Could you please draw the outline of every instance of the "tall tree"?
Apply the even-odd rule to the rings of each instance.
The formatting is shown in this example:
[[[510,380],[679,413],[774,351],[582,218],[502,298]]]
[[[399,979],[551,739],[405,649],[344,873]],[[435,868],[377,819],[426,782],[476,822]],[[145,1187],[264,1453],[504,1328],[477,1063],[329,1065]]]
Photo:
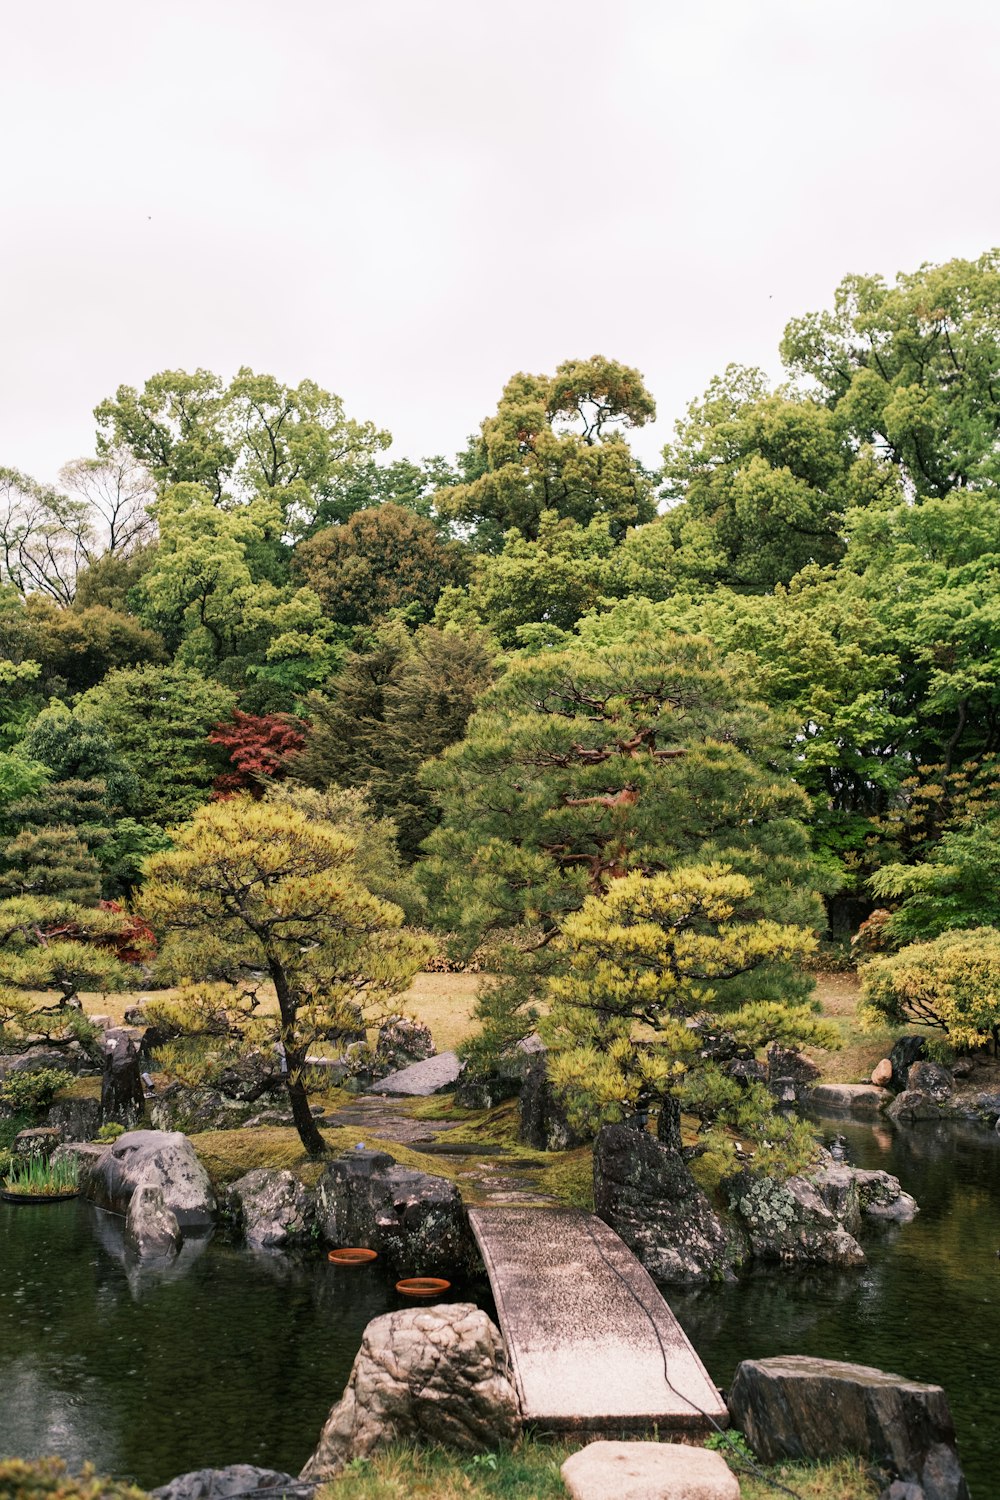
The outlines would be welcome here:
[[[571,645],[515,659],[471,720],[465,739],[425,768],[425,780],[443,809],[442,824],[430,835],[422,868],[432,906],[442,926],[461,934],[466,952],[492,937],[504,983],[483,988],[478,1007],[485,1031],[472,1050],[480,1062],[530,1029],[532,1004],[541,997],[546,979],[564,963],[553,943],[568,915],[628,873],[660,874],[690,863],[724,863],[755,882],[762,916],[809,925],[818,915],[803,817],[808,804],[787,775],[772,768],[783,763],[779,728],[738,666],[718,658],[704,638],[660,636],[626,628],[604,645],[588,635],[586,624]]]
[[[541,515],[546,510],[585,524],[595,517],[606,517],[616,537],[623,535],[626,527],[650,519],[655,512],[652,481],[623,438],[622,429],[642,425],[655,415],[655,405],[636,370],[596,355],[593,359],[565,361],[551,377],[516,374],[505,387],[495,416],[483,422],[472,466],[479,476],[436,492],[433,505],[440,515],[475,527],[478,544],[488,550],[498,550],[505,532],[515,526],[529,541],[537,538]]]
[[[411,635],[398,623],[376,633],[371,641],[346,655],[343,669],[322,694],[311,694],[303,705],[311,726],[306,745],[292,766],[292,777],[313,788],[364,786],[376,814],[391,817],[398,827],[400,849],[406,858],[414,859],[424,838],[437,821],[437,809],[420,780],[421,763],[461,737],[477,699],[493,677],[494,663],[488,640],[482,633],[424,626]]]
[[[293,572],[317,595],[328,617],[345,626],[379,625],[392,610],[401,609],[428,621],[444,587],[462,585],[468,577],[467,551],[456,542],[442,542],[433,523],[398,504],[388,503],[354,513],[345,524],[320,530],[296,547],[292,561]]]
[[[390,444],[389,435],[372,424],[347,418],[340,398],[306,379],[293,387],[243,366],[228,385],[210,371],[166,371],[149,378],[141,392],[125,385],[96,408],[99,452],[124,449],[151,472],[160,487],[189,483],[203,486],[215,503],[229,507],[257,498],[275,501],[288,529],[309,529],[321,512],[332,519],[330,512],[372,457]]]
[[[305,1057],[332,1029],[355,1029],[358,1005],[374,1020],[385,1014],[389,1000],[406,988],[429,949],[427,942],[403,931],[401,909],[372,895],[362,884],[353,861],[355,843],[333,825],[312,819],[290,804],[275,805],[243,796],[205,806],[176,837],[175,848],[152,858],[140,910],[166,938],[161,961],[184,980],[179,1000],[159,1008],[190,1032],[203,1028],[219,1032],[220,1016],[231,1039],[242,1047],[283,1049],[288,1094],[296,1129],[309,1155],[320,1155],[327,1149],[308,1104]],[[261,1004],[262,975],[273,984],[277,1013]]]

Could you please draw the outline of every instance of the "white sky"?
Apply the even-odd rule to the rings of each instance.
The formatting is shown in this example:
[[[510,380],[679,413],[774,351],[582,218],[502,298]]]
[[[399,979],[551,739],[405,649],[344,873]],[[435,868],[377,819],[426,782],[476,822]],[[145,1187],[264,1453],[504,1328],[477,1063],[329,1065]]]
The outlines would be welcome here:
[[[4,63],[0,100],[0,461],[51,480],[62,462],[93,450],[92,408],[103,396],[165,368],[205,366],[229,377],[241,363],[293,382],[307,376],[342,395],[351,415],[372,418],[395,434],[394,454],[452,453],[491,410],[508,375],[599,352],[639,367],[659,405],[659,421],[637,446],[653,462],[682,410],[731,359],[778,371],[777,346],[787,318],[825,305],[847,271],[895,271],[1000,245],[996,104],[1000,69],[1000,8],[991,0],[533,0],[0,0]]]

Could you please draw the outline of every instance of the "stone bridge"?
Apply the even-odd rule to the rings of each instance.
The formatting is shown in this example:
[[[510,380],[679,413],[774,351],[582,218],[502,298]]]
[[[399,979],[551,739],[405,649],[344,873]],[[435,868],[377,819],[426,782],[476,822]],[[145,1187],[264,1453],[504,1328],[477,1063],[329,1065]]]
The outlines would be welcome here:
[[[613,1231],[595,1216],[574,1209],[497,1206],[469,1209],[469,1218],[490,1279],[521,1402],[524,1421],[549,1431],[690,1433],[693,1437],[729,1423],[726,1407],[695,1351],[647,1272]]]

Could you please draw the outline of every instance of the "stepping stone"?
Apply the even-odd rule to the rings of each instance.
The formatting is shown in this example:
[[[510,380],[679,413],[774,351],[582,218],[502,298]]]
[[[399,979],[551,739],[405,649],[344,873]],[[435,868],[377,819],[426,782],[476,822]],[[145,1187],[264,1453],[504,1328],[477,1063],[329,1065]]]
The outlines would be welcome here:
[[[369,1086],[366,1093],[399,1096],[426,1097],[451,1088],[456,1084],[463,1065],[455,1052],[443,1052],[395,1072]]]
[[[596,1441],[574,1454],[562,1465],[561,1473],[572,1500],[740,1500],[740,1485],[720,1454],[704,1449],[670,1443]]]

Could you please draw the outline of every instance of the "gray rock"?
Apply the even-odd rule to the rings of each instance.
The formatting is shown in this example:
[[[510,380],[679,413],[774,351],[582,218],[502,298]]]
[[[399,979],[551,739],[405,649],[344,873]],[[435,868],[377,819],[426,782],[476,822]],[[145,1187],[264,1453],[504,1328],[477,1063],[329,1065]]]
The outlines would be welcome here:
[[[241,1229],[247,1245],[255,1249],[285,1249],[303,1240],[309,1231],[312,1217],[312,1206],[310,1196],[304,1186],[289,1171],[255,1168],[230,1186],[225,1195],[225,1208]]]
[[[934,1062],[925,1060],[912,1063],[907,1075],[907,1089],[927,1094],[937,1102],[941,1103],[949,1099],[954,1091],[954,1079],[948,1069]]]
[[[813,1174],[810,1180],[814,1183],[824,1203],[845,1230],[852,1236],[856,1236],[860,1230],[862,1218],[860,1195],[854,1170],[845,1164],[834,1164]]]
[[[366,1092],[388,1095],[420,1097],[427,1097],[454,1087],[462,1071],[462,1064],[455,1051],[438,1054],[389,1074],[370,1085]]]
[[[976,1091],[978,1092],[955,1094],[950,1101],[950,1110],[957,1118],[977,1121],[993,1128],[1000,1119],[1000,1091]]]
[[[897,1039],[890,1052],[889,1059],[892,1066],[892,1089],[898,1093],[907,1088],[907,1080],[910,1067],[917,1061],[926,1056],[926,1042],[924,1036],[910,1034]]]
[[[720,1453],[679,1443],[634,1441],[602,1441],[591,1443],[570,1456],[563,1464],[560,1472],[571,1500],[740,1500],[740,1484]]]
[[[213,1076],[213,1081],[218,1090],[225,1098],[253,1104],[266,1095],[285,1090],[285,1076],[282,1070],[282,1056],[277,1051],[256,1049],[228,1063],[218,1074]]]
[[[34,1046],[16,1054],[0,1055],[0,1080],[11,1073],[24,1072],[35,1072],[48,1069],[65,1071],[75,1074],[94,1071],[93,1060],[82,1046],[71,1042],[66,1048],[49,1047],[42,1045]]]
[[[250,1465],[237,1464],[218,1469],[203,1469],[186,1473],[151,1491],[152,1500],[238,1500],[267,1500],[270,1496],[275,1500],[309,1500],[316,1486],[284,1473]]]
[[[458,1189],[446,1179],[399,1166],[389,1154],[359,1148],[331,1161],[319,1179],[316,1195],[316,1219],[323,1240],[332,1247],[357,1246],[375,1249],[398,1275],[439,1275],[447,1278],[479,1268],[480,1262]]]
[[[141,1130],[124,1133],[93,1162],[82,1160],[80,1183],[82,1195],[111,1212],[126,1215],[133,1194],[140,1184],[160,1188],[166,1208],[170,1208],[184,1233],[206,1231],[215,1223],[216,1199],[208,1177],[187,1138],[179,1133]]]
[[[102,1083],[100,1107],[102,1123],[117,1123],[134,1130],[142,1121],[145,1109],[144,1088],[138,1050],[132,1038],[126,1035],[109,1032],[107,1036]]]
[[[90,1141],[97,1133],[101,1123],[101,1112],[100,1099],[96,1097],[69,1097],[57,1096],[50,1106],[47,1117],[49,1125],[59,1130],[64,1140],[73,1141]]]
[[[624,1125],[609,1125],[600,1130],[594,1148],[594,1193],[596,1214],[616,1232],[650,1274],[658,1281],[686,1286],[730,1277],[747,1252],[736,1234],[724,1225],[694,1180],[682,1156],[647,1133]]]
[[[807,1098],[810,1105],[820,1111],[847,1113],[859,1118],[876,1118],[891,1099],[889,1091],[870,1084],[819,1084],[808,1090]]]
[[[102,1158],[109,1148],[107,1144],[74,1142],[64,1142],[54,1151],[50,1160],[54,1163],[64,1160],[75,1160],[78,1164],[82,1175],[84,1166],[92,1167]]]
[[[314,1073],[317,1087],[323,1089],[339,1088],[348,1077],[348,1067],[342,1058],[329,1058],[310,1054],[306,1059],[306,1067]]]
[[[436,1050],[430,1030],[425,1024],[411,1017],[395,1014],[380,1026],[374,1053],[374,1070],[376,1077],[381,1077],[407,1069],[412,1065],[433,1057]]]
[[[315,1452],[301,1473],[303,1480],[322,1480],[333,1476],[350,1459],[366,1457],[381,1447],[394,1442],[443,1444],[468,1452],[488,1451],[519,1436],[520,1412],[501,1334],[484,1312],[470,1303],[457,1303],[389,1313],[368,1324],[344,1394],[330,1414]]]
[[[17,1155],[49,1158],[61,1143],[62,1138],[59,1131],[49,1126],[21,1130],[13,1140],[13,1152]]]
[[[850,1233],[836,1219],[813,1184],[800,1177],[793,1176],[780,1183],[773,1179],[755,1176],[745,1170],[728,1183],[731,1203],[747,1230],[753,1255],[763,1260],[828,1264],[843,1267],[865,1264],[864,1252]]]
[[[176,1215],[166,1206],[162,1189],[144,1181],[136,1187],[129,1202],[125,1225],[125,1242],[127,1250],[139,1260],[172,1260],[182,1248],[183,1236]]]
[[[945,1105],[937,1101],[931,1095],[921,1091],[906,1089],[893,1100],[886,1112],[887,1118],[896,1124],[912,1124],[927,1121],[938,1121],[949,1118],[949,1111]]]
[[[175,1081],[166,1086],[148,1105],[149,1120],[155,1129],[195,1134],[205,1131],[244,1128],[255,1122],[291,1123],[290,1111],[262,1109],[260,1099],[251,1100],[228,1097],[218,1089],[203,1086],[191,1087]]]
[[[578,1130],[570,1124],[565,1110],[557,1098],[547,1075],[546,1056],[542,1054],[531,1062],[526,1072],[520,1094],[520,1140],[535,1149],[551,1151],[572,1149],[585,1143],[591,1136]]]
[[[788,1460],[825,1460],[843,1453],[856,1453],[905,1482],[921,1485],[928,1500],[970,1500],[955,1452],[954,1424],[942,1387],[913,1381],[869,1367],[802,1356],[785,1356],[757,1361],[745,1361],[738,1367],[728,1399],[732,1423],[744,1432],[755,1453],[766,1465]]]
[[[529,1068],[547,1049],[539,1036],[533,1033],[499,1054],[488,1072],[472,1073],[467,1066],[463,1071],[456,1089],[456,1102],[463,1108],[488,1110],[520,1094]]]

